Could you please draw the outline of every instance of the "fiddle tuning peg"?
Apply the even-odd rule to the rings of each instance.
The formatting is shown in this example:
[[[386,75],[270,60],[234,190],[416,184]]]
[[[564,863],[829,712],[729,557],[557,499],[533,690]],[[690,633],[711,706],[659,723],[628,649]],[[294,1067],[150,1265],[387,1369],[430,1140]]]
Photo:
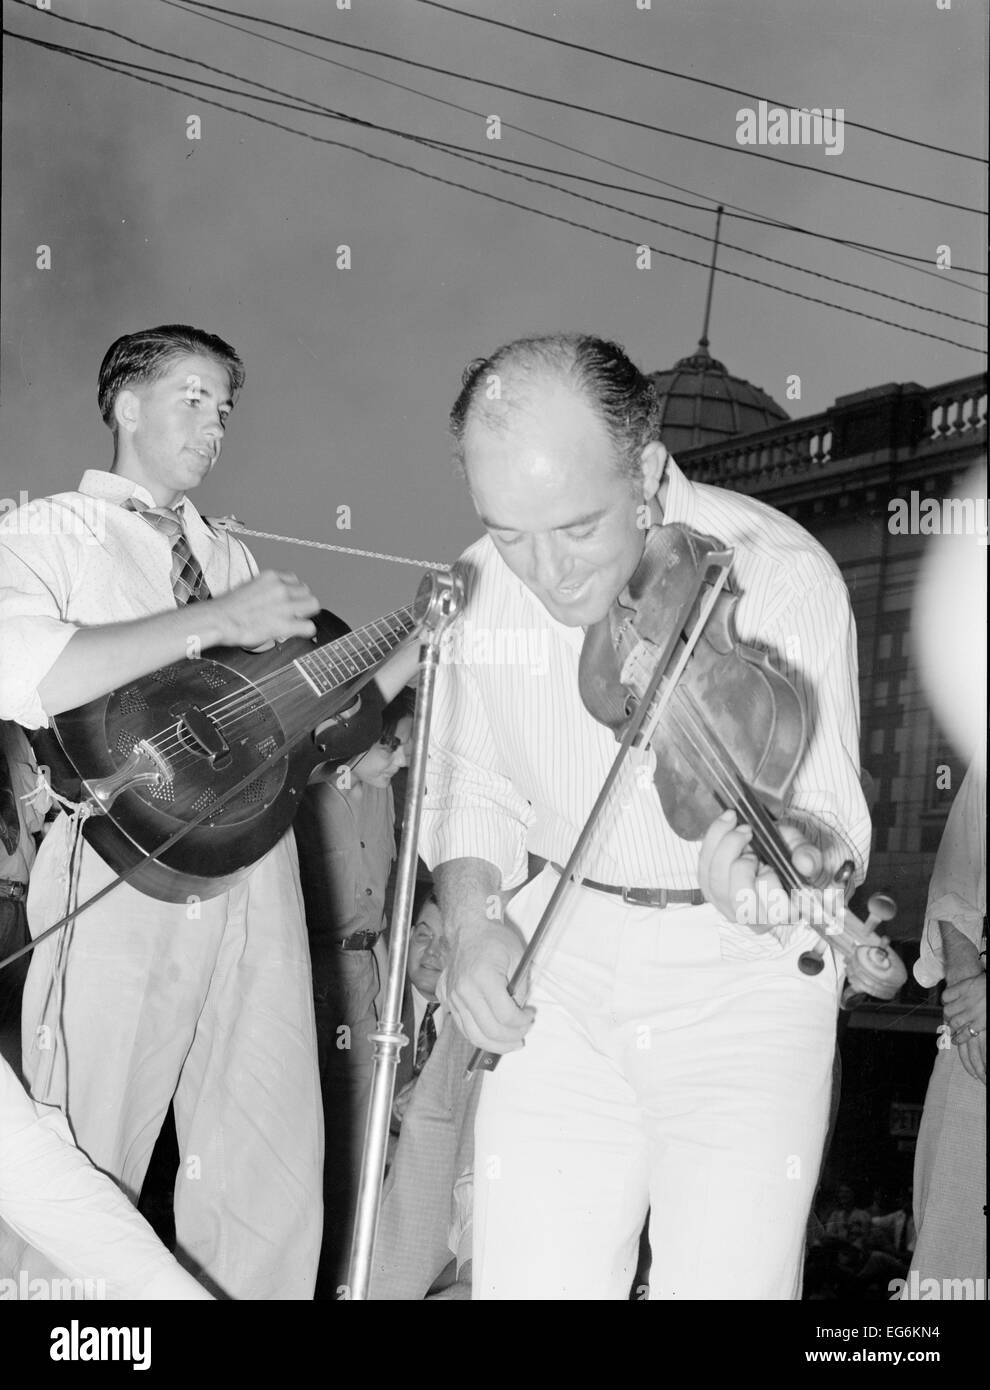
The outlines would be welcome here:
[[[866,930],[873,933],[878,926],[892,919],[896,914],[897,909],[895,901],[888,894],[878,893],[870,897],[867,904],[868,914],[865,923]]]
[[[798,960],[798,967],[801,972],[809,976],[819,975],[824,967],[824,954],[828,944],[824,941],[820,941],[811,949],[802,953]]]
[[[845,886],[851,878],[855,869],[855,863],[851,860],[847,858],[841,865],[834,876],[833,882],[838,885]]]

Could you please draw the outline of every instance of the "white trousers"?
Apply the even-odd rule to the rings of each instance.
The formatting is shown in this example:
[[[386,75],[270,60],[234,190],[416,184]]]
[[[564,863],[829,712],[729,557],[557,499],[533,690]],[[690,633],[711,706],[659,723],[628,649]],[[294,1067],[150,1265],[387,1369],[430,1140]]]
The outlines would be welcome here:
[[[290,832],[233,890],[193,906],[160,903],[123,884],[77,919],[66,942],[58,935],[36,949],[25,991],[22,1021],[24,1073],[35,1099],[64,1107],[77,1145],[136,1202],[160,1127],[173,1095],[180,1156],[175,1193],[177,1257],[213,1291],[237,1299],[312,1299],[322,1232],[322,1122],[310,965],[294,841]],[[34,936],[65,912],[65,821],[44,842],[32,878],[28,914]],[[80,902],[113,876],[103,861],[86,847],[79,887]],[[55,967],[59,949],[65,950],[61,984]]]
[[[829,952],[821,975],[809,978],[797,970],[797,957],[815,937],[801,928],[787,947],[766,936],[755,959],[740,959],[732,941],[744,929],[728,925],[710,905],[659,910],[628,907],[618,897],[572,888],[547,964],[541,968],[531,997],[537,1017],[522,1050],[507,1055],[484,1081],[475,1133],[474,1298],[483,1299],[623,1300],[629,1298],[641,1231],[649,1208],[652,1255],[650,1299],[792,1299],[799,1296],[806,1226],[827,1126],[835,1032],[837,975]],[[557,880],[550,867],[513,900],[508,913],[528,938]]]

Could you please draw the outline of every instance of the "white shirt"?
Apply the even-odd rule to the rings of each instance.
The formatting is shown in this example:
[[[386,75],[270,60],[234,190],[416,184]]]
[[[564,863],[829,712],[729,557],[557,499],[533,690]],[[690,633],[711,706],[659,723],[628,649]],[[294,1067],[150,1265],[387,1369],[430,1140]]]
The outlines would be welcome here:
[[[487,535],[469,548],[459,565],[466,578],[466,600],[438,670],[420,850],[428,866],[472,856],[496,864],[506,889],[525,879],[527,850],[562,865],[566,861],[612,763],[618,744],[585,710],[578,689],[578,664],[585,633],[557,622],[506,565]],[[859,778],[859,716],[855,630],[847,590],[834,561],[797,523],[755,499],[688,481],[671,459],[664,521],[681,523],[734,548],[735,623],[740,640],[770,653],[772,663],[795,683],[809,714],[810,738],[792,790],[786,817],[823,849],[830,871],[851,858],[857,883],[866,873],[871,825]],[[599,836],[581,868],[582,876],[618,886],[696,888],[699,843],[680,840],[665,820],[651,776],[655,755],[632,753]],[[635,770],[646,759],[647,776]]]
[[[207,1291],[182,1269],[113,1181],[97,1170],[75,1146],[67,1122],[57,1110],[32,1101],[5,1060],[0,1057],[0,1216],[17,1234],[48,1257],[66,1276],[94,1289],[95,1296],[111,1299],[211,1299]]]
[[[914,967],[915,978],[925,987],[931,987],[943,979],[945,967],[939,920],[948,921],[979,949],[986,907],[985,884],[986,862],[986,742],[969,767],[951,807],[940,843],[931,880],[919,955]]]
[[[0,718],[14,720],[28,728],[47,727],[48,721],[36,690],[78,628],[133,620],[168,611],[177,605],[171,587],[171,548],[169,540],[121,503],[132,496],[153,507],[157,504],[145,489],[120,475],[100,470],[86,470],[77,491],[34,500],[3,517],[0,532]],[[211,594],[220,594],[252,578],[258,570],[246,547],[229,532],[211,530],[188,499],[182,499],[182,515],[189,544],[203,568]]]

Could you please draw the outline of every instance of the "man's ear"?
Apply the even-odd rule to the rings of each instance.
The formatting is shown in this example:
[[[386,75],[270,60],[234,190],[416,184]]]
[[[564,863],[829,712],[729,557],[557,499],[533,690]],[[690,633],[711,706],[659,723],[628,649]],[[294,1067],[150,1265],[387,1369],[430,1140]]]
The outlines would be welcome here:
[[[659,440],[654,440],[645,446],[640,455],[642,474],[643,497],[646,502],[652,501],[657,495],[664,477],[667,461],[669,456],[665,447]]]
[[[138,395],[133,391],[125,388],[120,391],[115,399],[113,413],[118,428],[130,433],[134,433],[140,421],[141,404]]]

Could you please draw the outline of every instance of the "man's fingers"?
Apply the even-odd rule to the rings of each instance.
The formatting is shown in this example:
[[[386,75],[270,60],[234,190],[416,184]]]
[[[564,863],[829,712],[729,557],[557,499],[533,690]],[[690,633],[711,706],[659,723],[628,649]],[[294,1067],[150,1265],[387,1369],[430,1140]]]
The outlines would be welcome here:
[[[461,1021],[462,1030],[476,1046],[500,1053],[518,1049],[535,1016],[533,1009],[522,1009],[513,1001],[504,988],[493,997],[476,986],[454,994],[451,1003]]]
[[[530,1027],[534,1016],[533,1010],[520,1009],[505,990],[493,997],[477,988],[462,995],[459,1002],[462,1012],[470,1015],[476,1026],[489,1037],[504,1042],[517,1042]]]
[[[818,878],[823,866],[823,857],[820,850],[806,839],[804,834],[799,828],[792,826],[780,826],[780,832],[791,854],[791,861],[796,870],[805,878],[812,881]]]
[[[458,1010],[454,1009],[454,1013],[462,1032],[475,1047],[501,1055],[521,1048],[523,1044],[521,1037],[507,1039],[490,1036],[479,1024],[469,1010],[465,1009]]]
[[[965,1042],[961,1042],[957,1045],[960,1061],[967,1073],[977,1080],[981,1079],[974,1063],[974,1059],[971,1055],[971,1047],[969,1043]]]

